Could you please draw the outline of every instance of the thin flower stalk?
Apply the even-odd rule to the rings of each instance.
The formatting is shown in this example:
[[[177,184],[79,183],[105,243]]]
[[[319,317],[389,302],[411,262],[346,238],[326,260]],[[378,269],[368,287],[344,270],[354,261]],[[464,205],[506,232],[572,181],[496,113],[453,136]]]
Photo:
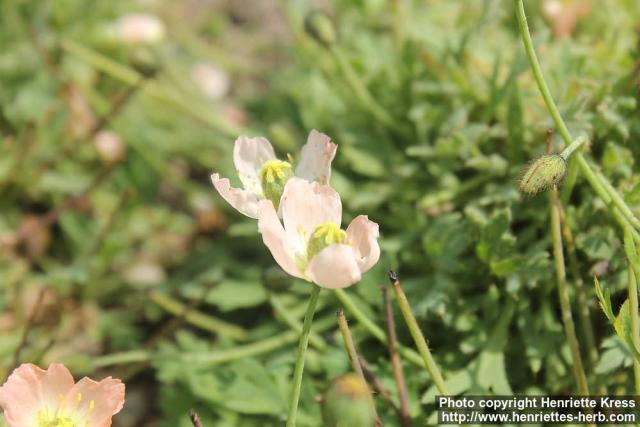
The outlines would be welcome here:
[[[288,427],[295,427],[301,388],[302,378],[304,369],[306,352],[308,345],[314,315],[321,287],[312,287],[307,309],[304,319],[303,326],[299,341],[290,397],[289,402],[289,407],[286,425]]]
[[[628,296],[630,315],[631,340],[636,349],[640,349],[640,326],[637,279],[640,275],[640,261],[635,243],[631,235],[630,229],[628,226],[625,230],[624,242],[625,250],[629,262],[628,275]],[[635,393],[640,395],[640,361],[633,357],[633,368],[635,384]]]
[[[360,309],[343,289],[335,289],[334,294],[346,310],[374,337],[383,344],[388,345],[388,341],[384,331],[379,327],[370,319],[366,316],[364,312]],[[407,360],[419,367],[425,367],[424,362],[420,355],[412,349],[399,344],[398,349],[399,353]]]
[[[559,204],[557,189],[553,188],[550,192],[550,206],[551,228],[553,243],[553,250],[562,320],[566,336],[571,352],[574,375],[577,386],[578,393],[583,396],[589,395],[588,387],[581,356],[580,348],[571,311],[569,294],[566,282],[566,277],[565,264],[562,243],[562,238],[560,221]]]
[[[399,306],[412,337],[428,371],[438,391],[443,395],[449,395],[441,373],[431,353],[425,338],[412,311],[408,300],[400,285],[396,272],[389,272],[389,277]]]
[[[411,427],[412,424],[409,413],[409,405],[406,386],[402,368],[402,363],[398,353],[397,342],[397,337],[395,323],[391,301],[386,287],[383,287],[382,290],[384,303],[388,342],[389,355],[400,404],[400,415],[401,422],[404,427]]]
[[[563,241],[569,260],[569,266],[575,285],[576,299],[578,314],[578,318],[585,340],[589,362],[592,367],[595,367],[599,359],[599,355],[596,343],[590,312],[589,300],[586,295],[583,279],[580,274],[579,265],[572,233],[568,223],[562,201],[560,199],[558,204]]]

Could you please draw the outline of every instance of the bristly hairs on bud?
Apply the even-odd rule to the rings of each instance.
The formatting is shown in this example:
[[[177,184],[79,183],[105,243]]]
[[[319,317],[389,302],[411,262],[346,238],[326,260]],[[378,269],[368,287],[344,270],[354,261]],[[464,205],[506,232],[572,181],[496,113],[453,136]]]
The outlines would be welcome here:
[[[336,34],[334,26],[330,18],[326,13],[319,11],[312,11],[305,19],[305,29],[309,35],[315,39],[319,43],[325,47],[330,47],[336,40]]]
[[[559,154],[546,154],[531,162],[523,173],[519,183],[519,188],[522,193],[529,195],[534,195],[552,188],[561,184],[567,172],[568,165],[567,161],[571,154],[586,141],[586,137],[579,137]]]

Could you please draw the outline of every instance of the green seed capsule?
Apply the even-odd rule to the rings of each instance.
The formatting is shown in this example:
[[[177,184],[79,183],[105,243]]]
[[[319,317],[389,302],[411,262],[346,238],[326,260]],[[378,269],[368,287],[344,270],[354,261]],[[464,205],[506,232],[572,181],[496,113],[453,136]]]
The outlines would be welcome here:
[[[522,193],[529,195],[533,195],[551,188],[556,185],[560,184],[566,174],[567,168],[567,162],[560,154],[552,154],[542,156],[530,164],[523,174],[519,184],[519,188]]]
[[[324,397],[323,412],[324,427],[373,427],[375,419],[370,392],[366,383],[356,374],[350,373],[338,378],[334,381]]]

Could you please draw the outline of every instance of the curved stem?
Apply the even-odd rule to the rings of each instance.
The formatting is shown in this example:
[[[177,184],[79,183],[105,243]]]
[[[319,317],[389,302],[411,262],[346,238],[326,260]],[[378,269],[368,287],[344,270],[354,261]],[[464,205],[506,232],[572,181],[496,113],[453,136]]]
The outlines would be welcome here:
[[[537,58],[531,37],[524,8],[523,0],[515,0],[519,28],[528,59],[539,89],[558,130],[566,145],[570,146],[573,139],[551,95]],[[623,229],[627,223],[640,230],[640,222],[633,214],[622,198],[604,178],[596,175],[580,151],[575,156],[578,167],[599,197],[608,205],[613,204],[619,211],[612,210],[613,217]]]
[[[302,331],[300,337],[293,379],[293,385],[289,402],[289,408],[286,426],[291,427],[295,426],[302,379],[304,368],[306,350],[308,346],[309,338],[314,315],[318,300],[319,293],[321,288],[314,285],[312,289],[304,319]]]

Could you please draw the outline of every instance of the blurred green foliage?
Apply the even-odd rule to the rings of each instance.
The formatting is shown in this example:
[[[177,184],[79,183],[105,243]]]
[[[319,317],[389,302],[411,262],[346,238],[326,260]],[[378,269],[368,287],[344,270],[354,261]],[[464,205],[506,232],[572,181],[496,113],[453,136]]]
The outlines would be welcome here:
[[[335,0],[324,9],[337,35],[334,44],[319,43],[305,31],[304,20],[313,10],[306,2],[198,1],[0,1],[0,369],[7,375],[31,312],[38,306],[20,361],[63,361],[78,375],[116,375],[127,381],[127,406],[113,425],[190,426],[187,410],[195,407],[207,427],[283,425],[297,338],[294,322],[300,322],[310,285],[281,277],[258,235],[255,222],[236,214],[214,191],[207,176],[215,170],[232,177],[231,145],[238,134],[265,135],[282,154],[297,152],[312,127],[328,134],[339,146],[331,181],[345,204],[344,224],[362,212],[380,224],[383,254],[378,265],[348,292],[371,318],[383,327],[384,313],[380,291],[387,269],[396,268],[452,394],[570,393],[575,388],[557,302],[546,196],[523,198],[517,191],[518,173],[529,160],[545,153],[544,134],[553,125],[535,85],[517,31],[512,3],[499,0],[468,1]],[[541,11],[543,2],[526,2],[534,38],[550,88],[573,134],[589,136],[589,154],[637,213],[640,206],[640,176],[636,171],[639,135],[637,1],[585,2],[594,10],[580,17],[568,38],[559,37]],[[598,364],[586,366],[591,387],[631,395],[630,355],[597,305],[591,277],[595,273],[612,297],[615,312],[625,299],[626,263],[620,230],[608,218],[605,207],[580,177],[573,192],[564,196],[600,354]],[[339,304],[330,291],[322,294],[303,383],[299,426],[320,426],[320,407],[313,399],[350,368],[332,315]],[[154,45],[126,45],[109,38],[110,24],[129,11],[156,13],[167,26],[166,38]],[[412,415],[419,426],[432,421],[434,388],[424,370],[405,362]],[[386,349],[356,322],[351,322],[358,347],[384,385],[396,393]],[[202,62],[217,64],[231,80],[230,92],[213,100],[194,80],[193,67]],[[105,130],[114,131],[122,144],[114,157],[95,140]],[[377,410],[388,425],[398,425],[394,412],[381,401]],[[398,320],[401,343],[413,344],[404,326]],[[568,275],[571,290],[578,278]]]

